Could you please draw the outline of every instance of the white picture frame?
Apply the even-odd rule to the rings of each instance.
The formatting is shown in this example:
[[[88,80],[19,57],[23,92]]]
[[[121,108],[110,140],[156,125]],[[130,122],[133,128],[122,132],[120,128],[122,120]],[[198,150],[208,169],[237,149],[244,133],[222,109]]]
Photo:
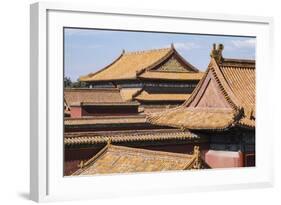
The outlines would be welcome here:
[[[274,70],[272,64],[273,30],[273,19],[269,17],[240,16],[221,14],[169,11],[144,10],[117,8],[98,8],[94,5],[57,3],[44,3],[31,4],[30,26],[31,77],[30,90],[31,125],[30,144],[30,198],[35,201],[67,200],[89,198],[93,199],[106,197],[170,193],[196,191],[259,187],[268,187],[273,185],[273,142],[274,134],[269,124],[272,119],[270,112],[273,107],[268,99],[271,95],[267,91],[271,89],[272,83],[265,80],[270,78]],[[257,76],[257,104],[256,151],[257,159],[255,168],[245,168],[223,169],[182,172],[136,174],[84,177],[63,177],[63,103],[59,104],[62,100],[63,78],[63,27],[102,28],[115,29],[159,31],[199,33],[228,35],[257,36],[256,56]],[[268,66],[271,70],[270,74],[266,71]]]

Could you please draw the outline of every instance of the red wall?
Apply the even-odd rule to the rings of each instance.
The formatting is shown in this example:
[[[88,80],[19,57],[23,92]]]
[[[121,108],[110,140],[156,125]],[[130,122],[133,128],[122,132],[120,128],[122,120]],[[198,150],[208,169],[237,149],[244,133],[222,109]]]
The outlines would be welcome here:
[[[82,115],[82,108],[79,106],[74,106],[76,107],[72,106],[70,110],[70,113],[71,117],[81,117]]]
[[[243,153],[239,151],[238,152],[228,151],[220,151],[210,150],[206,153],[205,158],[205,162],[212,168],[225,168],[238,167],[242,167],[244,166],[243,159]]]
[[[91,148],[65,149],[64,156],[64,175],[70,175],[74,172],[79,168],[78,166],[81,161],[83,160],[87,160],[94,156],[96,154],[101,150],[103,146],[97,146],[99,147]]]

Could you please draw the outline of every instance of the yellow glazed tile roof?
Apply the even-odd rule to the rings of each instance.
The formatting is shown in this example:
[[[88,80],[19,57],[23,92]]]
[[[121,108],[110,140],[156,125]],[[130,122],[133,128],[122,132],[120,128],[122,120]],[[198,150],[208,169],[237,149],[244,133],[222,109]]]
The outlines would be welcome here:
[[[96,72],[80,77],[80,81],[86,82],[97,81],[127,80],[133,79],[146,78],[156,79],[173,80],[200,80],[203,74],[197,69],[183,58],[175,49],[173,45],[169,48],[155,49],[143,51],[129,52],[124,52],[114,61],[110,64],[104,68]],[[156,72],[155,69],[164,64],[171,59],[177,62],[182,68],[170,65],[169,68],[179,68],[172,71],[163,70]]]
[[[144,91],[139,95],[135,97],[136,100],[147,101],[184,101],[189,98],[190,94],[183,94],[165,93],[152,93],[150,94]]]
[[[191,94],[173,93],[149,93],[148,91],[144,90],[143,90],[135,96],[134,97],[135,100],[146,101],[183,101],[183,102],[187,99],[188,99]]]
[[[170,140],[176,140],[197,139],[198,137],[188,131],[182,131],[178,129],[167,129],[161,130],[156,129],[156,130],[143,131],[145,130],[124,131],[92,132],[82,132],[64,133],[64,141],[65,145],[84,144],[94,144],[107,143],[109,140],[114,143],[123,142],[149,141]]]
[[[250,112],[255,110],[255,99],[256,95],[255,80],[255,75],[256,69],[255,71],[254,63],[250,64],[251,61],[248,62],[248,66],[247,64],[243,66],[242,64],[240,65],[237,63],[228,63],[236,60],[225,60],[220,67],[224,77],[239,102],[239,106],[243,107],[246,115],[249,115],[246,117],[250,118],[251,113]]]
[[[120,103],[124,102],[120,94],[120,90],[115,88],[97,88],[91,89],[87,88],[79,89],[72,88],[70,89],[65,89],[64,92],[64,98],[67,104],[71,106],[72,105],[76,105],[80,104],[84,102],[91,103]]]
[[[179,128],[198,129],[224,129],[232,125],[234,117],[237,115],[232,109],[211,109],[189,108],[189,109],[182,107],[172,109],[159,113],[154,113],[150,115],[150,119],[154,124],[163,125],[167,125],[173,127]]]
[[[142,149],[125,147],[121,146],[117,146],[109,144],[98,153],[89,160],[81,164],[81,168],[71,175],[84,175],[107,174],[114,173],[147,172],[159,171],[180,170],[199,168],[200,161],[200,157],[199,148],[195,147],[193,155],[185,154],[181,154],[158,151],[154,151]]]
[[[152,113],[147,120],[154,124],[190,129],[225,129],[236,125],[251,128],[255,128],[255,70],[255,60],[227,59],[222,59],[221,61],[217,61],[217,59],[211,58],[210,64],[206,73],[195,89],[190,97],[186,101],[184,104],[176,108],[157,113]],[[217,83],[220,91],[225,99],[231,107],[230,109],[207,107],[205,109],[190,106],[198,94],[202,93],[203,85],[209,72],[212,72]]]
[[[126,101],[130,101],[132,100],[132,96],[141,90],[141,88],[122,88],[120,91],[120,93],[122,97],[123,100]]]
[[[92,117],[74,118],[65,118],[64,121],[64,125],[67,126],[73,126],[86,125],[105,124],[111,124],[130,123],[145,123],[146,121],[146,116],[144,115],[138,114],[140,115],[135,115],[117,116],[98,116]]]
[[[103,69],[95,73],[91,73],[86,76],[80,77],[80,80],[85,82],[90,81],[98,81],[103,80],[101,81],[111,80],[132,79],[136,79],[138,72],[151,66],[152,66],[164,58],[172,52],[172,48],[166,48],[162,49],[157,49],[145,51],[133,52],[127,52],[129,53],[124,52],[112,63]]]

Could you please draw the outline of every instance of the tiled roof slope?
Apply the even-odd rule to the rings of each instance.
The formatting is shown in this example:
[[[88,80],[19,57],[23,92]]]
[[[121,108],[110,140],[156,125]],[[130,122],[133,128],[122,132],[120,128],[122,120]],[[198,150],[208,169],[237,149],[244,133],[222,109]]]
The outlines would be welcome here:
[[[142,149],[119,146],[109,144],[93,157],[84,163],[81,163],[81,168],[71,175],[89,175],[102,174],[119,173],[142,172],[164,171],[173,170],[182,170],[198,168],[200,167],[200,159],[199,148],[195,147],[193,155],[181,154],[158,151],[154,151]]]
[[[167,129],[161,130],[158,129],[154,130],[145,131],[147,130],[122,131],[111,131],[105,132],[107,131],[99,132],[84,132],[64,133],[64,141],[65,145],[92,144],[108,143],[109,140],[114,143],[125,142],[133,142],[148,141],[171,140],[175,140],[198,139],[198,136],[195,135],[188,131],[182,131],[178,129]]]
[[[196,68],[182,58],[176,51],[172,45],[170,48],[156,49],[143,51],[131,52],[123,52],[117,59],[107,66],[97,72],[88,74],[88,75],[80,77],[80,81],[86,82],[95,81],[123,80],[133,79],[137,79],[139,75],[143,74],[143,73],[152,69],[159,65],[174,55],[176,55],[182,62],[185,65],[187,73],[184,72],[178,73],[176,77],[173,77],[171,73],[171,75],[167,74],[167,77],[173,79],[177,78],[182,75],[188,78],[191,78],[186,74],[193,72],[199,72]],[[164,75],[160,75],[160,78],[166,77]],[[199,78],[196,74],[195,78],[197,79]],[[181,77],[178,79],[182,79],[185,77]]]
[[[148,92],[147,90],[143,90],[133,96],[133,99],[141,101],[180,101],[184,102],[187,98],[188,99],[191,94],[177,93],[158,93]]]
[[[253,61],[242,61],[244,63],[240,63],[241,61],[230,59],[232,60],[225,59],[223,63],[220,65],[220,69],[224,77],[232,91],[237,98],[240,106],[244,108],[246,112],[246,114],[250,114],[247,111],[255,110],[255,62]]]
[[[137,114],[135,115],[129,115],[123,116],[125,115],[119,116],[97,116],[93,117],[73,118],[65,118],[64,121],[64,125],[66,126],[70,126],[89,125],[96,125],[103,124],[110,125],[114,124],[141,123],[145,123],[146,121],[146,117],[145,115]]]
[[[124,88],[120,90],[120,93],[124,101],[132,101],[132,96],[140,91],[142,88]]]
[[[165,125],[189,129],[226,129],[237,125],[248,128],[255,128],[255,60],[225,59],[221,57],[212,56],[208,69],[205,75],[199,83],[188,100],[182,105],[176,108],[159,113],[151,114],[148,119],[152,124]],[[206,87],[202,86],[208,84],[209,79],[206,77],[211,75],[213,75],[213,81],[215,81],[219,91],[228,105],[228,107],[215,108],[213,105],[209,105],[204,108],[196,106],[198,100]]]
[[[65,100],[68,105],[75,105],[80,104],[85,102],[89,103],[120,103],[124,102],[120,94],[120,90],[119,89],[111,88],[101,88],[87,89],[89,88],[74,89],[70,88],[72,89],[65,89],[64,92],[64,96]]]
[[[182,128],[193,129],[223,129],[228,127],[232,125],[235,114],[232,110],[216,109],[203,109],[197,108],[197,109],[182,107],[177,107],[179,108],[169,109],[160,113],[151,114],[149,120],[154,124],[158,124],[184,129]]]

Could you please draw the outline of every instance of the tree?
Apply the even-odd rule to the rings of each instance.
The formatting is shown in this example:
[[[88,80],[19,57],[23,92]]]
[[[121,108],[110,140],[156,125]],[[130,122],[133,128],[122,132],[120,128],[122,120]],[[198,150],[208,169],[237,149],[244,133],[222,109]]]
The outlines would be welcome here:
[[[73,84],[70,78],[68,77],[64,77],[64,87],[67,88],[72,87],[72,83]]]
[[[76,79],[78,80],[74,82],[73,83],[69,77],[64,77],[64,88],[86,88],[87,86],[88,85],[84,82],[79,81],[79,79]]]
[[[87,86],[88,85],[84,82],[81,82],[78,78],[77,81],[72,83],[72,87],[75,88],[86,88]]]

